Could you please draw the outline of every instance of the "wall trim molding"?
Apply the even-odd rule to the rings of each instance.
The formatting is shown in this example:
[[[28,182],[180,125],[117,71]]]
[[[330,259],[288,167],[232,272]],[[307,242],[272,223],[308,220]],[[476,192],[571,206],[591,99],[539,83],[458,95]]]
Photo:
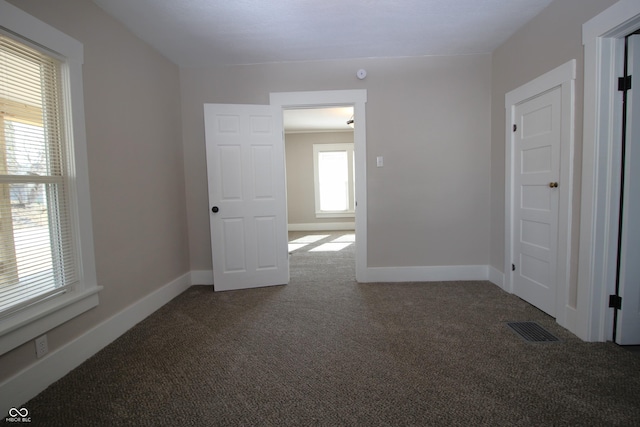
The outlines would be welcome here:
[[[398,267],[368,267],[366,270],[366,283],[385,282],[421,282],[444,281],[456,281],[475,280],[484,281],[489,280],[489,266],[485,265],[461,265],[459,266],[420,266]]]
[[[190,275],[190,283],[193,285],[213,285],[213,270],[209,270],[193,270],[189,273]]]
[[[186,273],[165,285],[89,330],[74,340],[51,352],[35,363],[25,368],[0,384],[0,414],[4,417],[12,407],[20,408],[24,403],[31,399],[119,337],[138,323],[179,295],[191,286],[191,273]]]
[[[489,275],[488,280],[502,289],[508,292],[504,285],[505,285],[505,274],[494,267],[492,266],[488,266],[489,272],[488,270]]]
[[[288,231],[336,231],[351,230],[355,230],[355,222],[329,222],[327,223],[306,223],[288,224]]]

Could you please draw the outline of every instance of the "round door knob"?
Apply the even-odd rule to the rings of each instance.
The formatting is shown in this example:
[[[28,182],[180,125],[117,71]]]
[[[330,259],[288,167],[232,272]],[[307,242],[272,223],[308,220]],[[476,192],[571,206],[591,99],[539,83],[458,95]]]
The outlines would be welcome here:
[[[220,209],[216,206],[213,206],[211,210],[212,210],[213,213],[217,213],[219,210]]]
[[[556,188],[558,187],[558,183],[556,182],[551,182],[549,185],[550,188]]]

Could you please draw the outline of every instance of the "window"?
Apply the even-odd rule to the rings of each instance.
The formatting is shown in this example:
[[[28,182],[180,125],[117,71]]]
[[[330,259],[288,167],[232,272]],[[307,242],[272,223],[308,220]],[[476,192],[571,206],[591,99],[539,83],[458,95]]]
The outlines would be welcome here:
[[[346,143],[342,144],[313,144],[314,162],[315,201],[317,217],[345,217],[354,216],[354,195],[355,191],[354,182],[354,156],[353,143]]]
[[[96,305],[98,301],[87,182],[81,71],[82,47],[78,42],[6,3],[0,1],[0,354],[37,336]]]
[[[60,82],[60,62],[8,37],[0,34],[0,315],[7,315],[40,299],[63,292],[77,280],[73,259],[66,177],[68,173],[64,158],[63,110]]]

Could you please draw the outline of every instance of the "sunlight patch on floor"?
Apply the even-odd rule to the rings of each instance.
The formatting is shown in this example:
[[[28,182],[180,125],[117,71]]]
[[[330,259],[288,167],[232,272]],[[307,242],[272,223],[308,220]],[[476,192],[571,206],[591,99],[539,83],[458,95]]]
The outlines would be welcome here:
[[[355,243],[355,234],[345,234],[336,238],[331,241],[312,248],[307,250],[310,252],[337,252]],[[288,245],[290,253],[320,241],[331,236],[329,235],[310,234],[290,241]]]
[[[289,253],[299,249],[323,239],[329,237],[329,235],[309,235],[293,240],[289,242],[288,247]]]
[[[303,243],[307,244],[314,243],[325,238],[329,237],[329,235],[308,235],[291,241],[290,243]]]
[[[354,243],[355,241],[355,234],[345,234],[333,240],[332,242],[345,242]]]
[[[301,243],[289,243],[288,246],[288,251],[291,252],[304,247],[308,245],[309,244]]]

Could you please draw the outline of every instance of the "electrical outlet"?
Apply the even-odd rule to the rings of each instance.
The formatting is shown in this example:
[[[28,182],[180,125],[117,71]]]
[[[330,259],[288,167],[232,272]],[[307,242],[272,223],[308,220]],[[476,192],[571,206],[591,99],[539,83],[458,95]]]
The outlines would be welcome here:
[[[46,334],[42,336],[35,339],[36,354],[37,358],[41,358],[42,357],[48,353],[48,345],[47,338]]]

